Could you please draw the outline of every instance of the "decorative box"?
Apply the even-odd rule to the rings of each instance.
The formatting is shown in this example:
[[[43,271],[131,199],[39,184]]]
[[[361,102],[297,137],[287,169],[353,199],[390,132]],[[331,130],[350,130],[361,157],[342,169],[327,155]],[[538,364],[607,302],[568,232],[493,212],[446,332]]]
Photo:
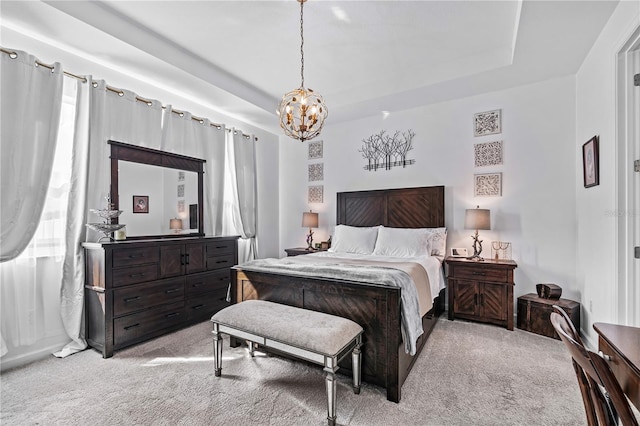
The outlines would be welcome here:
[[[558,305],[567,313],[575,327],[579,332],[580,328],[580,303],[566,299],[547,299],[538,297],[536,293],[530,293],[517,298],[517,328],[552,338],[559,339],[550,320],[550,315],[553,311],[553,306]]]

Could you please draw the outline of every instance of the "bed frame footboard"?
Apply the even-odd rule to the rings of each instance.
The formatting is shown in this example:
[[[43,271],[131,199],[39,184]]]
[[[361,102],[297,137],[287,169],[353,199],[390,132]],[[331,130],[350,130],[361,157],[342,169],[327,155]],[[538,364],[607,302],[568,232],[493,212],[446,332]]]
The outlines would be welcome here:
[[[243,271],[239,265],[231,270],[231,293],[232,303],[237,303],[247,300],[264,300],[335,315],[350,319],[362,326],[364,330],[362,352],[362,380],[386,388],[388,401],[400,402],[401,388],[434,325],[438,315],[442,312],[440,298],[434,302],[434,308],[423,317],[424,334],[418,341],[416,356],[407,355],[404,351],[400,328],[400,289],[372,284],[365,284],[348,281],[319,278],[299,277],[250,271]],[[344,360],[340,367],[350,371],[351,364]]]

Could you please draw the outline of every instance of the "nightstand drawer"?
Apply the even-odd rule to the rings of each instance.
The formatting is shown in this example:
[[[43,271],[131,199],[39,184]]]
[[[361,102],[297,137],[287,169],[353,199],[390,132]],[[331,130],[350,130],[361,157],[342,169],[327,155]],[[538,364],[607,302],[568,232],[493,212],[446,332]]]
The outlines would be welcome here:
[[[450,275],[451,278],[498,282],[508,282],[509,280],[507,269],[485,268],[481,266],[465,266],[456,265],[452,268],[454,273]]]

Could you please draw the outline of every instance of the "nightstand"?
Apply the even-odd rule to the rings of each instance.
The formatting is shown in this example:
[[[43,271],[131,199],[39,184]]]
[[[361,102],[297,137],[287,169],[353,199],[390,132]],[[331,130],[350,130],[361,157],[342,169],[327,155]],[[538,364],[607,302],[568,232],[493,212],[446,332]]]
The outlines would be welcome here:
[[[447,257],[445,261],[447,265],[448,299],[448,319],[453,321],[456,317],[464,319],[495,324],[503,326],[509,330],[513,330],[513,316],[514,302],[513,298],[514,276],[514,271],[517,266],[516,262],[509,260],[494,261],[494,260],[477,261],[461,258]]]
[[[317,249],[308,249],[305,247],[299,247],[297,248],[289,248],[285,249],[285,253],[286,252],[288,257],[302,255],[313,253],[316,253],[321,251],[325,251],[327,250]]]

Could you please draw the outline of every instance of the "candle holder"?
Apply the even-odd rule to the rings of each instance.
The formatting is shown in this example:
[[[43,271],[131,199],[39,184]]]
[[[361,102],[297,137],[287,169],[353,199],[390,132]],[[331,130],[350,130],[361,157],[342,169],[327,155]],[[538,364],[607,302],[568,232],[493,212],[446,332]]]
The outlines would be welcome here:
[[[114,205],[110,201],[110,197],[109,195],[105,197],[107,204],[107,209],[90,209],[90,212],[97,215],[103,219],[103,223],[86,223],[85,226],[104,235],[98,239],[97,242],[101,242],[105,238],[111,241],[115,239],[111,236],[114,232],[123,228],[127,225],[123,224],[115,224],[111,223],[113,219],[118,217],[123,211],[114,209]]]

